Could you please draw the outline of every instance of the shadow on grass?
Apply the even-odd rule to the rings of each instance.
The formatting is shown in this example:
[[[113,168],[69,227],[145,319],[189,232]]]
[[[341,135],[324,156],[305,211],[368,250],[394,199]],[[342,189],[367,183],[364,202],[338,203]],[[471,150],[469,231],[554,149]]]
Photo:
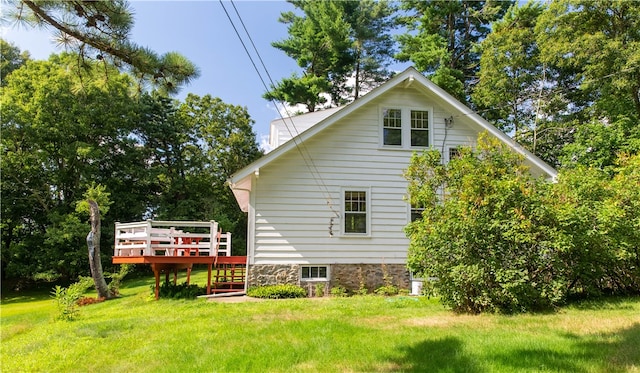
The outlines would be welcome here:
[[[614,309],[618,310],[627,309],[632,309],[633,307],[629,302],[638,298],[636,297],[613,296],[607,297],[603,296],[598,298],[583,300],[572,302],[569,305],[574,308],[581,310],[605,310]]]
[[[414,372],[465,372],[469,373],[482,372],[478,369],[474,359],[464,353],[463,343],[459,339],[452,337],[447,337],[435,340],[427,340],[407,346],[401,347],[402,356],[399,358],[393,358],[389,360],[391,371]]]
[[[640,354],[638,349],[640,345],[640,322],[631,327],[604,334],[587,335],[583,336],[572,334],[565,335],[568,345],[572,346],[570,352],[561,352],[551,349],[540,348],[518,349],[501,354],[491,356],[502,366],[517,370],[532,369],[538,369],[547,371],[590,372],[595,366],[597,371],[626,371],[640,366]]]
[[[51,299],[51,293],[56,284],[57,283],[41,283],[24,290],[16,290],[3,284],[1,292],[0,304],[24,303],[49,299]]]

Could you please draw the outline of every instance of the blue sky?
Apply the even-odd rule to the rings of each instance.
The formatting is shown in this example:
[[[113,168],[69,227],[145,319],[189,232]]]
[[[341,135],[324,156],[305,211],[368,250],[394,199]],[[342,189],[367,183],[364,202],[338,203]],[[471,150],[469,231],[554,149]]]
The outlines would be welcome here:
[[[174,50],[187,57],[199,67],[202,76],[183,88],[177,97],[182,99],[189,93],[219,97],[227,103],[246,107],[255,123],[254,127],[259,141],[268,135],[270,121],[278,117],[276,109],[271,103],[261,97],[265,90],[246,53],[234,31],[219,1],[130,1],[136,18],[131,39],[138,44],[149,48],[160,54]],[[295,9],[292,5],[283,1],[233,1],[272,78],[276,81],[300,70],[293,59],[271,46],[271,42],[288,38],[287,26],[277,22],[281,12]],[[52,32],[35,30],[23,25],[14,25],[2,28],[2,37],[15,44],[22,50],[28,50],[33,59],[47,59],[50,54],[63,51],[52,40]],[[243,32],[241,25],[230,2],[225,0],[224,4],[239,30]]]

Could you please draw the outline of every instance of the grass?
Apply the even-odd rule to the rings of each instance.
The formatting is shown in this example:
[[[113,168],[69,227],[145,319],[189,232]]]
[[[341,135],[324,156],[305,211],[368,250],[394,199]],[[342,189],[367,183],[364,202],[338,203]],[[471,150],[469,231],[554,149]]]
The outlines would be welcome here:
[[[399,297],[368,297],[274,300],[240,303],[222,303],[205,301],[153,300],[150,288],[153,278],[125,280],[121,298],[80,308],[79,319],[70,322],[54,320],[56,309],[53,301],[45,292],[22,295],[3,294],[1,309],[1,372],[251,372],[425,372],[640,372],[640,298],[620,298],[580,303],[550,314],[458,316],[445,309],[434,299]],[[191,280],[199,284],[206,284],[206,272],[197,272]]]

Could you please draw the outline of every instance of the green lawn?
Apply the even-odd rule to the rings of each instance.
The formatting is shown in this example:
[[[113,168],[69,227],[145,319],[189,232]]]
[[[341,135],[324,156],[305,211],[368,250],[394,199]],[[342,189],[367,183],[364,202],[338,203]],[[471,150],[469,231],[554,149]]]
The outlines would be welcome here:
[[[45,294],[14,295],[3,294],[1,313],[1,372],[8,372],[289,372],[553,372],[640,372],[640,299],[620,299],[583,303],[565,308],[556,313],[511,316],[493,315],[456,315],[445,309],[435,300],[404,297],[387,298],[367,297],[279,300],[238,303],[222,303],[205,301],[153,300],[150,288],[153,278],[126,281],[119,299],[82,307],[77,321],[55,321],[55,303]],[[192,278],[199,284],[206,284],[206,273],[198,272]]]

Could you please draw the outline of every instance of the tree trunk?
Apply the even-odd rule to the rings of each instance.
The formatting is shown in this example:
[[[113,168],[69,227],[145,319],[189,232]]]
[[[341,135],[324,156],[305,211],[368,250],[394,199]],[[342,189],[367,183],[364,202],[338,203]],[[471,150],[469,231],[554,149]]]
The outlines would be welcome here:
[[[100,256],[100,237],[101,225],[99,208],[96,202],[92,200],[88,200],[90,208],[90,214],[91,230],[87,236],[87,242],[89,257],[89,261],[91,273],[99,298],[111,298],[111,295],[105,280],[103,273]]]

